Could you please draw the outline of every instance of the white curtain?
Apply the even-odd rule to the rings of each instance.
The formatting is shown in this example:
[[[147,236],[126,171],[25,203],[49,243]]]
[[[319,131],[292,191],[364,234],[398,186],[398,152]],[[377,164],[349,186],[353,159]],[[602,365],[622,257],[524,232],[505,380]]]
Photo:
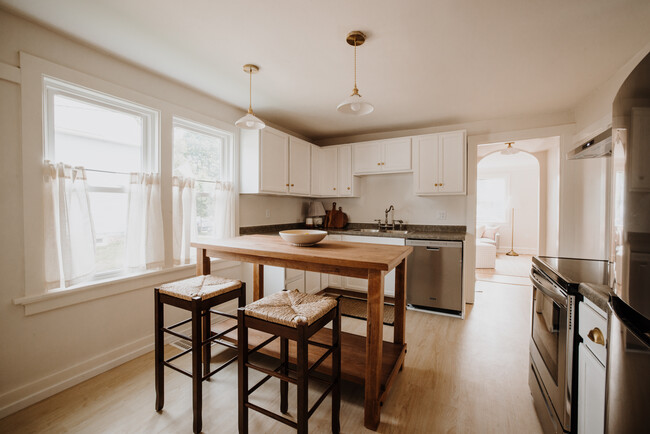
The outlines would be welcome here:
[[[214,237],[218,239],[234,237],[235,235],[235,190],[233,182],[223,181],[217,181],[215,187],[215,201],[214,224]]]
[[[161,202],[160,175],[147,173],[131,173],[128,194],[128,204],[125,259],[126,257],[126,267],[131,270],[144,268],[148,269],[161,268],[164,264],[164,243]]]
[[[86,173],[83,167],[73,167],[60,163],[55,165],[46,160],[44,170],[44,229],[45,281],[46,289],[63,288],[89,280],[93,276],[95,269],[95,234],[91,215],[86,178]]]
[[[190,246],[190,241],[195,235],[196,230],[195,217],[195,180],[191,178],[184,178],[175,176],[172,180],[172,198],[173,214],[172,218],[173,226],[173,249],[174,265],[189,264],[191,251]]]

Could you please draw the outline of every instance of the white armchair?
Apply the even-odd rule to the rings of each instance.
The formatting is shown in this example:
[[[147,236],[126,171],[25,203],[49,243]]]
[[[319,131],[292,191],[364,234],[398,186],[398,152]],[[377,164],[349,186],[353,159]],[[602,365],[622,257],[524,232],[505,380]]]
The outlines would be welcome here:
[[[496,254],[500,238],[499,230],[500,226],[478,226],[476,234],[476,268],[495,268]]]

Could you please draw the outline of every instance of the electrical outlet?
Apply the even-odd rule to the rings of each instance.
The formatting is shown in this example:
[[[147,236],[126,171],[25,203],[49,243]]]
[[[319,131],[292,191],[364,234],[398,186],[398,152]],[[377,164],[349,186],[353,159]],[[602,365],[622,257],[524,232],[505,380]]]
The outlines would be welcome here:
[[[447,215],[446,211],[438,211],[438,220],[445,220],[447,219]]]
[[[266,218],[270,218],[271,217],[271,213],[270,209],[266,209],[266,210],[265,214]]]

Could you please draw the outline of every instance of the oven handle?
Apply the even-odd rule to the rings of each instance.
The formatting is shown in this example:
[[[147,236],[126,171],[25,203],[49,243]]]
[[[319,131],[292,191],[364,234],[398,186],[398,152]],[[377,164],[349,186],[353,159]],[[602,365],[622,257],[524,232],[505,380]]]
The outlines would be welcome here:
[[[557,288],[549,281],[534,270],[531,269],[530,278],[536,288],[539,289],[542,293],[550,298],[560,306],[566,309],[567,305],[567,295]],[[537,276],[544,281],[547,282],[547,286],[540,280],[535,276]]]

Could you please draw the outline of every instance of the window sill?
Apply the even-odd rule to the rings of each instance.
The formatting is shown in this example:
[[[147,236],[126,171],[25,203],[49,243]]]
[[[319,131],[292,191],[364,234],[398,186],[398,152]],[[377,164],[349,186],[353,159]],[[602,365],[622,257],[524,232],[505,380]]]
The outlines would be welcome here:
[[[24,305],[25,315],[28,316],[68,306],[128,292],[148,287],[152,287],[159,284],[191,277],[195,275],[196,264],[189,264],[171,268],[146,272],[126,277],[117,277],[100,281],[79,285],[60,291],[53,291],[42,294],[17,298],[13,300],[14,305]],[[211,260],[213,271],[239,266],[239,262],[217,260]]]

